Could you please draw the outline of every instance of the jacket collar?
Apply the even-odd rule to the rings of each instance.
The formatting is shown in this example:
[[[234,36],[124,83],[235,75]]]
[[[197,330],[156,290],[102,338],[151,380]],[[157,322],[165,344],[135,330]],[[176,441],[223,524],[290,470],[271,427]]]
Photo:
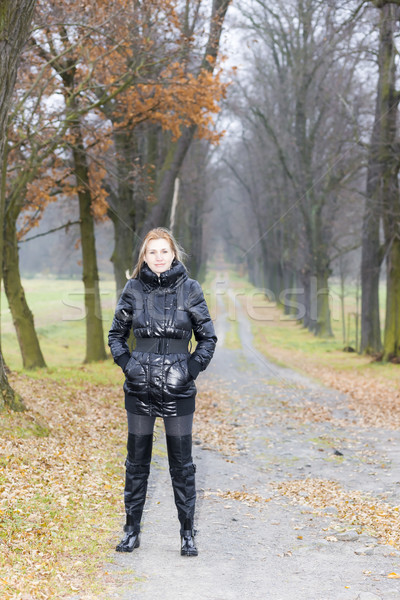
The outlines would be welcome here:
[[[138,278],[142,283],[145,289],[166,288],[170,288],[175,289],[188,278],[188,275],[185,267],[181,262],[174,258],[170,269],[160,274],[160,277],[150,269],[146,263],[144,263],[140,271]]]

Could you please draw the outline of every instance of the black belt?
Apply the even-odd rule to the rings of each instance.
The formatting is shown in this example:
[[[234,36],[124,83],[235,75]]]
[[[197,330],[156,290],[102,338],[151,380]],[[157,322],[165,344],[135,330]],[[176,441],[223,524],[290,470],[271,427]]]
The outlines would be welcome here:
[[[169,338],[158,338],[155,337],[151,338],[136,338],[136,346],[134,350],[140,352],[150,352],[160,354],[171,354],[188,353],[188,340]]]

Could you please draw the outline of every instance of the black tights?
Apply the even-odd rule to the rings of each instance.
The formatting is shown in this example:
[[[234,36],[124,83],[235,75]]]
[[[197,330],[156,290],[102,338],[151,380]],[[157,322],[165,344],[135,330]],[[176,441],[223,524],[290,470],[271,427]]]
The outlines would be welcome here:
[[[181,437],[192,433],[193,413],[188,415],[172,417],[163,417],[165,430],[167,436],[177,436]],[[155,421],[156,417],[151,416],[134,414],[127,411],[128,427],[128,432],[135,435],[149,435],[153,433]]]

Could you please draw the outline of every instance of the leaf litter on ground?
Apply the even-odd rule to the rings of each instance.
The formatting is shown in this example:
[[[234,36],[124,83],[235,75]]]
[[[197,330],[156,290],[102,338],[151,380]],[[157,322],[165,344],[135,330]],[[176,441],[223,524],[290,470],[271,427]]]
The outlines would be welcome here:
[[[0,442],[0,536],[2,552],[0,558],[0,597],[5,600],[17,598],[62,598],[74,591],[85,592],[85,598],[98,597],[99,587],[93,578],[89,586],[89,577],[98,571],[100,562],[104,560],[110,548],[112,532],[119,526],[122,511],[121,494],[123,478],[123,458],[126,443],[125,416],[118,387],[88,384],[80,388],[65,381],[60,383],[45,379],[37,381],[21,374],[12,378],[13,385],[21,393],[28,407],[28,413],[2,415],[3,422],[19,420],[22,426],[13,433],[10,427],[2,427]],[[32,423],[40,425],[41,436],[31,427]]]
[[[123,488],[126,445],[126,418],[119,372],[115,371],[115,385],[101,385],[87,382],[57,381],[50,378],[35,379],[25,375],[12,375],[11,382],[27,403],[28,411],[24,413],[2,413],[0,435],[0,594],[2,600],[61,599],[79,591],[81,600],[97,600],[106,596],[116,583],[113,574],[104,575],[104,565],[110,558],[123,517]],[[194,435],[203,446],[230,456],[237,452],[235,418],[226,395],[221,388],[217,392],[207,385],[199,385]]]
[[[400,548],[400,507],[391,505],[376,498],[371,494],[357,490],[351,491],[344,490],[337,482],[314,478],[308,478],[270,484],[276,491],[282,495],[289,497],[294,504],[309,505],[321,516],[326,516],[324,509],[334,506],[337,510],[336,526],[340,528],[354,528],[360,532],[364,532],[377,537],[377,542]]]

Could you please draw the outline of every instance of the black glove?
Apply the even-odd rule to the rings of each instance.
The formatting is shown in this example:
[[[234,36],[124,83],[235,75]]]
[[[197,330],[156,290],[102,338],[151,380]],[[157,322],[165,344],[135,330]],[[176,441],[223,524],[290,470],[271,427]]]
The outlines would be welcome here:
[[[129,353],[125,353],[119,356],[115,359],[115,363],[117,364],[121,367],[122,371],[125,371],[125,368],[127,364],[130,359],[130,355]]]
[[[195,358],[191,356],[188,361],[188,368],[189,372],[193,379],[196,379],[201,369],[201,365],[200,364]]]

